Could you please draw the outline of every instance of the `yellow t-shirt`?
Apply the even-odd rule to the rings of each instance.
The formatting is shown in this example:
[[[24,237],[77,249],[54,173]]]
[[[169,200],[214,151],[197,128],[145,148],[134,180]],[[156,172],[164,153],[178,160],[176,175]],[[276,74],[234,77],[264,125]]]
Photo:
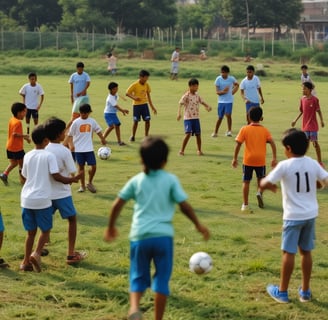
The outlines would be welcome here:
[[[151,91],[151,89],[148,83],[142,84],[138,80],[130,85],[126,92],[126,93],[140,98],[142,100],[137,101],[133,100],[133,104],[134,106],[138,105],[142,105],[148,103],[148,93],[152,92]]]

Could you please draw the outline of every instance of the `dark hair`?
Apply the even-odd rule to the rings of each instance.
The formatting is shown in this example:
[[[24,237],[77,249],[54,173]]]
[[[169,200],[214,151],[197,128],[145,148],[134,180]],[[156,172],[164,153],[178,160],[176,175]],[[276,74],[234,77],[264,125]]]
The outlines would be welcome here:
[[[196,78],[192,78],[188,81],[188,85],[190,86],[194,85],[198,85],[199,83],[199,82]]]
[[[144,165],[144,170],[147,175],[150,170],[157,170],[161,168],[163,164],[167,161],[169,150],[168,146],[162,138],[157,137],[153,137],[147,136],[142,142],[139,151],[141,157]]]
[[[255,71],[255,69],[253,65],[248,65],[246,69],[246,70]]]
[[[12,114],[16,117],[18,113],[19,112],[23,111],[27,108],[25,104],[18,102],[12,104],[11,109]]]
[[[311,90],[313,89],[313,84],[310,82],[307,81],[303,83],[303,86]]]
[[[111,90],[119,86],[118,85],[118,84],[114,82],[110,82],[108,85],[108,90]]]
[[[149,77],[150,75],[150,73],[146,70],[142,70],[139,72],[139,76],[141,77],[145,77],[145,76]]]
[[[223,65],[221,68],[221,72],[224,72],[229,73],[230,72],[230,68],[226,65]]]
[[[46,134],[49,140],[52,141],[56,140],[61,133],[66,129],[66,123],[62,120],[55,117],[50,117],[44,124]]]
[[[35,127],[32,133],[32,139],[34,143],[34,144],[38,145],[42,144],[45,139],[47,138],[46,131],[44,125],[43,126],[42,124]]]
[[[79,62],[76,64],[76,68],[84,68],[84,63],[83,62]]]
[[[37,78],[37,74],[34,72],[30,72],[28,75],[28,79],[31,79],[29,78],[33,77]]]
[[[305,64],[304,63],[301,67],[301,71],[303,69],[308,69],[308,66]]]
[[[249,111],[248,110],[248,115],[250,120],[255,122],[259,122],[262,118],[263,114],[263,111],[261,107],[251,107]]]
[[[288,146],[290,147],[291,151],[294,155],[301,156],[305,155],[306,152],[308,148],[309,142],[309,140],[304,132],[300,130],[295,128],[291,128],[291,129],[286,130],[282,139],[282,143],[286,149],[287,145]]]
[[[91,106],[88,104],[84,104],[79,107],[79,112],[82,113],[86,113],[84,114],[92,112]]]

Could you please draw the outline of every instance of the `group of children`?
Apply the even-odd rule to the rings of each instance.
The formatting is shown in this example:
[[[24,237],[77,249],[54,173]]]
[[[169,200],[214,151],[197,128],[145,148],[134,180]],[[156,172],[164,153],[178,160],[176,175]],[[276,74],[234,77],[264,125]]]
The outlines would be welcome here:
[[[118,83],[111,82],[108,86],[109,93],[106,103],[104,114],[108,127],[104,135],[96,121],[88,116],[92,111],[88,102],[79,106],[79,116],[67,126],[61,119],[52,118],[34,128],[31,136],[36,148],[24,155],[23,140],[30,142],[30,136],[23,133],[21,121],[27,114],[26,104],[16,102],[12,107],[13,118],[9,122],[7,153],[10,163],[0,178],[7,185],[9,172],[18,165],[23,186],[21,193],[22,221],[27,233],[24,258],[19,269],[25,271],[41,271],[41,251],[49,240],[53,213],[58,209],[62,217],[68,220],[68,239],[67,264],[76,263],[84,258],[85,254],[75,251],[76,227],[76,214],[69,184],[81,181],[79,192],[89,191],[96,192],[92,180],[96,171],[95,158],[92,142],[92,132],[96,132],[104,146],[106,136],[115,128],[119,145],[124,145],[120,137],[118,111],[126,115],[129,111],[118,106]],[[263,112],[259,104],[264,102],[259,80],[249,83],[255,76],[253,67],[249,65],[245,82],[240,85],[241,93],[246,103],[247,123],[238,133],[232,163],[233,168],[238,166],[238,156],[241,146],[245,143],[243,163],[243,203],[241,208],[242,212],[252,212],[248,205],[249,187],[254,170],[258,179],[257,198],[259,207],[264,208],[263,193],[266,189],[277,192],[276,182],[281,181],[283,204],[282,265],[280,285],[268,285],[267,290],[272,298],[281,303],[289,303],[288,286],[294,265],[295,255],[298,247],[302,258],[302,283],[299,289],[299,301],[306,302],[311,299],[310,281],[312,262],[311,252],[314,247],[314,231],[318,208],[316,196],[317,180],[322,187],[328,185],[328,173],[323,169],[317,137],[316,112],[324,126],[318,99],[310,94],[314,84],[308,81],[303,82],[303,95],[300,105],[300,113],[291,126],[303,115],[303,130],[291,129],[286,131],[282,141],[287,159],[277,164],[276,145],[269,131],[261,123]],[[145,138],[139,148],[144,170],[129,180],[119,193],[112,206],[108,226],[104,237],[106,241],[111,241],[118,237],[116,221],[126,202],[132,198],[136,203],[130,233],[130,302],[129,319],[141,319],[140,300],[144,292],[151,284],[155,294],[155,319],[162,319],[169,290],[168,286],[173,264],[173,229],[172,222],[175,204],[179,204],[181,210],[194,224],[206,241],[209,237],[209,230],[199,222],[177,177],[165,171],[169,150],[165,142],[160,138],[149,137],[150,121],[149,105],[154,114],[158,113],[150,98],[149,73],[141,69],[138,80],[127,89],[126,95],[133,100],[133,126],[130,141],[134,141],[138,123],[142,118],[145,123]],[[184,108],[184,120],[185,136],[179,153],[182,157],[191,135],[196,135],[197,154],[202,156],[199,114],[199,104],[203,105],[208,112],[212,108],[197,94],[199,83],[197,79],[189,79],[189,89],[180,99],[177,120],[181,120],[181,109]],[[229,68],[223,65],[220,77],[215,80],[216,92],[219,96],[218,107],[218,120],[213,137],[216,137],[223,116],[232,112],[233,94],[240,88],[235,78],[229,76]],[[70,78],[73,105],[79,97],[86,96],[91,79],[84,75],[84,85]],[[266,177],[266,146],[269,142],[273,155],[271,164],[274,168]],[[309,141],[313,143],[318,155],[318,162],[305,156]],[[74,176],[76,169],[71,152],[61,143],[69,136],[68,145],[73,145],[79,173]],[[91,166],[88,182],[85,186],[84,168],[85,162]],[[150,264],[153,260],[156,270],[155,277],[150,281]],[[0,246],[1,250],[4,227],[0,212]],[[42,230],[34,251],[33,249],[37,228]],[[228,121],[227,136],[231,136],[231,117]],[[77,77],[83,75],[83,64],[76,67],[81,70]],[[6,262],[0,258],[0,267],[7,267]],[[257,92],[257,102],[252,94],[251,89]]]

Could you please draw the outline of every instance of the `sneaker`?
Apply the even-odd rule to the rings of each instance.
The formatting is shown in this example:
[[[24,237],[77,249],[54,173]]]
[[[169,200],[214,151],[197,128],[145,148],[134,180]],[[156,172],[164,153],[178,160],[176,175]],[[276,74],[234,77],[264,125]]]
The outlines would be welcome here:
[[[245,213],[251,213],[249,214],[253,213],[253,210],[247,205],[242,204],[241,211]]]
[[[77,192],[81,193],[85,192],[86,189],[82,187],[80,187]]]
[[[41,257],[35,252],[33,252],[30,257],[30,261],[33,266],[33,268],[34,268],[36,272],[41,272]]]
[[[125,143],[121,141],[122,142],[118,142],[118,145],[121,146],[125,146],[126,144]]]
[[[142,313],[140,311],[136,311],[138,312],[135,312],[131,314],[128,316],[128,320],[142,320]]]
[[[41,256],[48,256],[49,254],[49,250],[44,248],[41,250]]]
[[[259,208],[264,208],[264,206],[263,197],[261,192],[257,192],[256,197],[257,197],[258,205]]]
[[[134,142],[135,141],[135,137],[133,136],[132,135],[129,139],[130,142]]]
[[[0,178],[6,187],[8,184],[8,177],[5,173],[1,173],[0,176]]]
[[[299,298],[300,302],[309,302],[311,300],[312,296],[311,290],[309,289],[305,291],[302,290],[302,287],[299,287],[299,291],[298,289],[299,294]]]
[[[232,137],[232,132],[231,131],[227,131],[225,135],[228,137]]]
[[[73,253],[75,254],[71,256],[67,256],[67,258],[66,263],[70,265],[78,263],[84,259],[86,258],[87,254],[86,252],[77,252],[77,251]]]
[[[212,133],[211,136],[213,138],[217,138],[218,136],[218,134],[214,133]]]
[[[289,302],[288,295],[288,291],[279,291],[279,287],[275,285],[268,285],[266,289],[267,289],[268,294],[276,301],[280,303],[287,303]]]
[[[90,192],[95,193],[96,193],[96,189],[93,184],[89,183],[87,184],[87,188]]]

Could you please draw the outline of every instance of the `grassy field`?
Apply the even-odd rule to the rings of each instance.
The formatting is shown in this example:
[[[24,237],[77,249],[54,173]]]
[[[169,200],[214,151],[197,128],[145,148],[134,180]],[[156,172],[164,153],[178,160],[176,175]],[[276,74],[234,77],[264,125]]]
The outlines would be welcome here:
[[[183,65],[190,74],[195,66],[196,72],[211,75],[200,77],[199,94],[214,108],[211,113],[201,110],[202,137],[204,157],[197,156],[195,139],[190,140],[183,158],[177,155],[183,138],[183,122],[176,122],[177,102],[187,87],[188,77],[171,82],[168,77],[151,76],[149,80],[152,90],[152,97],[159,114],[151,120],[151,134],[164,136],[171,149],[167,169],[178,175],[199,217],[211,229],[211,239],[206,243],[181,213],[176,214],[174,221],[176,231],[175,242],[175,264],[171,284],[171,292],[165,316],[166,320],[239,319],[323,320],[327,318],[328,296],[326,289],[328,260],[327,243],[328,211],[327,190],[319,191],[320,215],[317,221],[317,238],[314,260],[312,287],[314,299],[311,303],[303,304],[298,301],[297,291],[301,278],[298,255],[294,272],[290,285],[291,304],[281,305],[276,303],[265,293],[267,283],[278,283],[280,270],[281,198],[280,194],[265,193],[265,209],[256,208],[255,181],[251,186],[250,203],[255,210],[253,216],[240,213],[241,199],[241,167],[232,170],[231,163],[235,143],[233,138],[224,137],[227,122],[223,122],[218,139],[210,138],[216,119],[217,98],[214,89],[212,76],[223,62],[212,59],[202,66],[197,62],[187,62]],[[74,203],[79,213],[78,225],[77,250],[87,250],[89,257],[77,267],[67,266],[65,262],[67,244],[66,235],[67,223],[56,213],[49,247],[50,255],[42,260],[43,273],[23,273],[18,270],[23,255],[25,232],[22,226],[19,202],[20,188],[17,169],[9,176],[9,187],[0,184],[0,202],[6,229],[1,255],[10,265],[9,270],[0,270],[0,318],[4,320],[11,319],[81,319],[124,320],[128,309],[128,279],[129,261],[128,236],[133,202],[126,206],[118,222],[120,238],[110,245],[102,240],[110,206],[118,191],[129,178],[141,170],[137,144],[143,137],[143,122],[139,126],[135,143],[128,143],[132,122],[130,116],[120,116],[122,137],[128,146],[122,147],[116,146],[114,132],[107,138],[112,149],[112,157],[106,161],[99,160],[95,181],[98,193],[77,194],[78,185],[72,185]],[[284,158],[280,139],[281,135],[298,113],[299,98],[301,94],[299,66],[274,62],[264,69],[271,75],[261,79],[265,101],[263,125],[267,126],[276,140],[280,160]],[[75,60],[57,62],[64,67],[63,74],[54,76],[40,75],[39,80],[46,92],[44,105],[40,113],[41,121],[55,115],[67,121],[70,117],[69,88],[67,81]],[[2,112],[0,119],[0,169],[7,165],[5,145],[11,102],[20,101],[18,90],[26,80],[26,74],[0,75],[1,88],[0,97]],[[93,111],[92,115],[104,129],[103,109],[107,93],[107,83],[114,78],[96,71],[105,61],[84,61],[92,78],[92,84],[89,91]],[[214,259],[214,269],[208,274],[200,277],[188,271],[189,256],[198,251],[207,251]],[[167,62],[133,61],[121,61],[122,68],[135,70],[145,67],[155,72],[169,68]],[[245,108],[238,91],[235,100],[233,115],[233,130],[234,136],[245,122]],[[326,120],[328,99],[324,79],[318,79],[317,88],[323,114]],[[142,309],[146,320],[153,319],[153,303],[151,291],[147,291],[143,300]],[[327,157],[328,137],[327,129],[323,128],[319,136],[324,162],[328,165]],[[137,78],[137,73],[134,77],[119,75],[115,77],[122,95],[129,84]],[[238,62],[228,62],[236,77],[241,81],[245,63]],[[26,69],[42,64],[33,60],[26,62]],[[121,107],[130,108],[132,102],[120,100]],[[311,145],[308,155],[316,156]],[[95,149],[101,145],[95,136]],[[32,146],[25,144],[25,151],[31,150]],[[272,153],[268,148],[268,165]],[[15,65],[12,59],[7,63]],[[43,61],[42,68],[47,67]]]

